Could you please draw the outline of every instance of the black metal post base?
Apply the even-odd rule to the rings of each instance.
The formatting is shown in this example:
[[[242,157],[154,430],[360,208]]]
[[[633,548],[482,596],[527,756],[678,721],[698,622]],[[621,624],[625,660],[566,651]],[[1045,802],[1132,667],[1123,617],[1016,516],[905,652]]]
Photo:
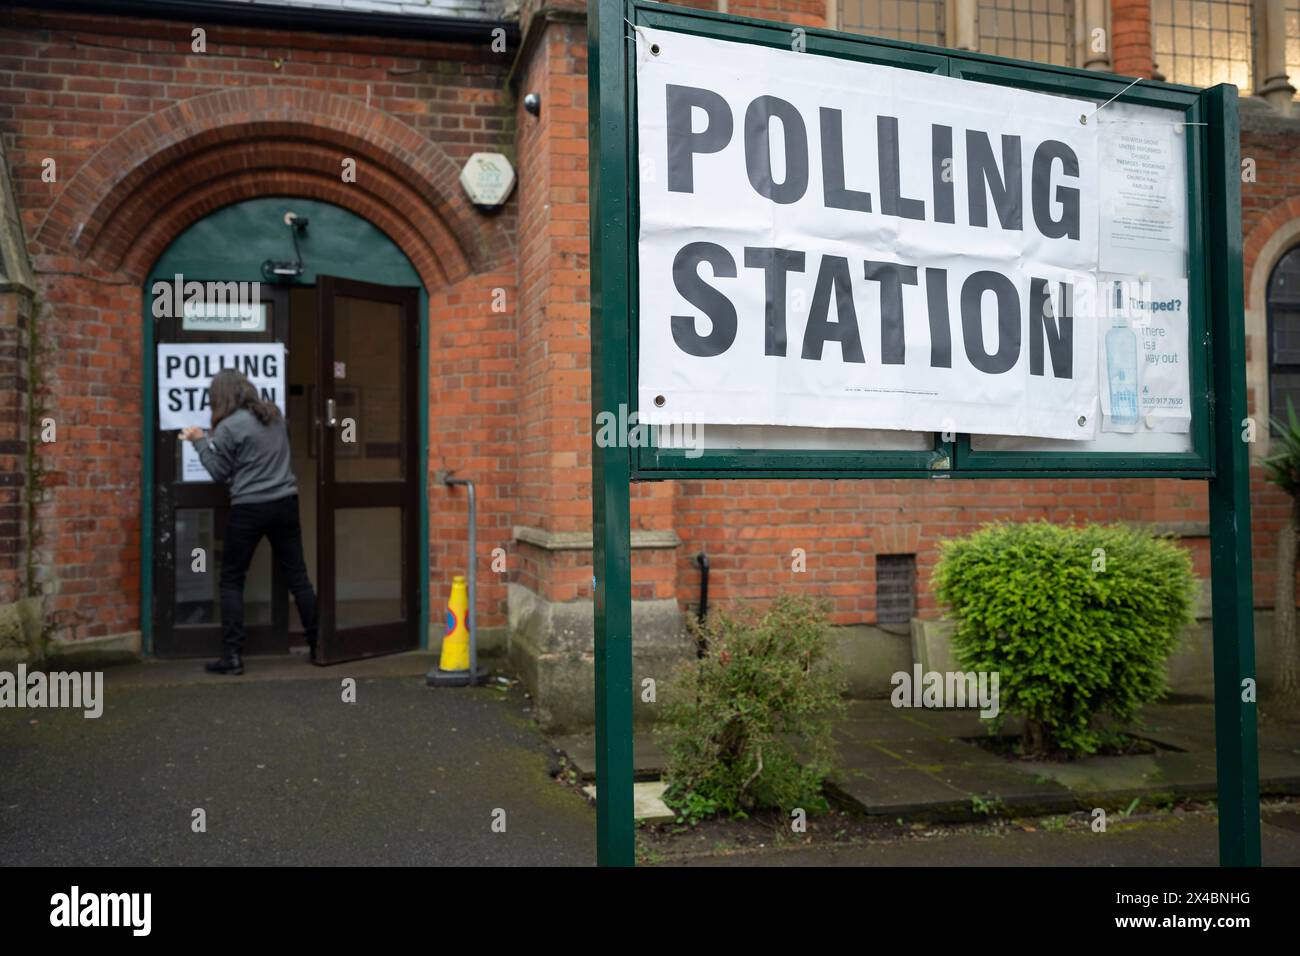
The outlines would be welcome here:
[[[485,667],[479,667],[472,681],[470,669],[450,671],[444,671],[439,666],[426,673],[426,682],[428,686],[445,687],[479,685],[486,683],[490,673],[489,669]]]

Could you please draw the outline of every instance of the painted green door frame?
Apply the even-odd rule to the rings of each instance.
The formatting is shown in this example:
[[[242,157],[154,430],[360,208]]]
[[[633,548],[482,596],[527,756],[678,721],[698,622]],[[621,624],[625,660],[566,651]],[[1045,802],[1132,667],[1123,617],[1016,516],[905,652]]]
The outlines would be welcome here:
[[[361,217],[330,203],[291,197],[263,197],[221,208],[190,226],[173,240],[147,275],[142,295],[143,362],[143,433],[140,560],[141,564],[140,613],[143,651],[153,654],[154,583],[154,440],[157,422],[155,340],[150,291],[156,281],[172,282],[176,275],[203,280],[267,282],[260,269],[265,259],[293,260],[292,241],[282,216],[290,209],[311,222],[300,238],[304,272],[289,284],[312,287],[320,274],[386,285],[419,288],[418,466],[419,470],[419,647],[427,649],[430,605],[429,577],[428,447],[429,421],[429,298],[417,272],[400,248],[379,229]]]
[[[1255,682],[1246,395],[1237,89],[1226,84],[1205,91],[1155,82],[1131,87],[1130,78],[798,27],[804,53],[886,64],[1105,102],[1110,99],[1169,109],[1185,131],[1188,162],[1189,278],[1193,452],[1174,455],[972,452],[967,435],[920,453],[876,452],[711,451],[690,462],[679,449],[600,447],[594,417],[601,409],[636,408],[637,209],[634,39],[629,31],[643,25],[738,42],[790,48],[796,27],[637,0],[588,0],[589,175],[591,256],[592,439],[598,864],[609,866],[634,865],[630,500],[630,481],[679,478],[800,477],[808,478],[929,477],[940,468],[944,477],[1173,477],[1209,480],[1211,530],[1215,702],[1221,865],[1260,865],[1259,817]]]

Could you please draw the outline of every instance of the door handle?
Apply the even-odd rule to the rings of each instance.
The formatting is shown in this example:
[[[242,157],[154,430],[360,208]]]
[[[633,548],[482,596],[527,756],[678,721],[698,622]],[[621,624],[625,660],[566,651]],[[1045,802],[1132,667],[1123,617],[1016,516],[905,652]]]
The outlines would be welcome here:
[[[332,428],[337,425],[336,408],[335,399],[331,398],[326,400],[326,409],[325,422],[326,426]]]

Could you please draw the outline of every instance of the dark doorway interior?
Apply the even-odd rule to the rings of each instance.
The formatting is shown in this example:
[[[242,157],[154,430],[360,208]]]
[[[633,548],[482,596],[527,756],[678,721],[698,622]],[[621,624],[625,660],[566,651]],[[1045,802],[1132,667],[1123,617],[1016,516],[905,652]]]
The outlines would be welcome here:
[[[156,320],[156,342],[194,343],[231,340],[286,342],[286,409],[308,568],[321,600],[321,660],[325,663],[418,648],[418,366],[418,291],[319,276],[317,286],[261,286],[267,317],[265,332],[214,333],[184,330],[180,317]],[[225,487],[208,481],[182,481],[183,449],[175,431],[155,430],[155,525],[159,530],[155,556],[155,653],[162,658],[214,655],[221,645],[218,588],[228,497]],[[303,643],[301,627],[265,541],[259,547],[246,583],[246,655],[281,654]],[[201,567],[191,558],[197,549],[206,555]]]

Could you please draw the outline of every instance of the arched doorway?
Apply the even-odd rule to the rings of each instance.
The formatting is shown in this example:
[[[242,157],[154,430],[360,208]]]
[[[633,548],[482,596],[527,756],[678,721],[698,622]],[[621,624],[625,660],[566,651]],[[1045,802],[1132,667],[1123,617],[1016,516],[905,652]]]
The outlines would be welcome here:
[[[258,373],[257,384],[282,404],[288,421],[309,569],[321,599],[320,658],[325,663],[420,647],[427,617],[426,412],[426,293],[412,263],[383,232],[350,211],[319,200],[273,197],[247,200],[212,212],[176,236],[149,271],[143,288],[145,343],[145,498],[142,550],[146,648],[161,657],[201,656],[216,652],[220,625],[217,592],[227,495],[177,440],[175,428],[183,416],[207,416],[205,386],[215,368],[234,363]],[[298,626],[264,541],[250,572],[246,593],[249,654],[288,652]],[[256,301],[241,312],[228,301],[232,295]]]

